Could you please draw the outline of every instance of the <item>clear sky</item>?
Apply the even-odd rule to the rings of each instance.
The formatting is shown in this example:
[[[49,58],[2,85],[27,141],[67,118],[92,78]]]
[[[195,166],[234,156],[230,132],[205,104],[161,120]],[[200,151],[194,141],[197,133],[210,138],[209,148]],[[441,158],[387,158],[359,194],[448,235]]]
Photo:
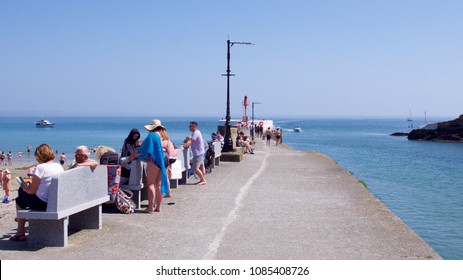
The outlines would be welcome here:
[[[149,1],[98,1],[0,0],[0,67],[1,115],[55,116],[60,115],[205,116],[225,116],[226,102],[226,78],[221,76],[226,70],[227,40],[254,42],[253,46],[235,45],[231,48],[231,70],[236,76],[231,78],[231,117],[240,117],[243,111],[241,105],[243,96],[248,95],[250,102],[261,102],[255,108],[256,116],[365,117],[408,117],[411,112],[415,117],[423,115],[456,117],[463,112],[463,1],[429,0],[348,1],[296,0],[180,1],[169,0]]]

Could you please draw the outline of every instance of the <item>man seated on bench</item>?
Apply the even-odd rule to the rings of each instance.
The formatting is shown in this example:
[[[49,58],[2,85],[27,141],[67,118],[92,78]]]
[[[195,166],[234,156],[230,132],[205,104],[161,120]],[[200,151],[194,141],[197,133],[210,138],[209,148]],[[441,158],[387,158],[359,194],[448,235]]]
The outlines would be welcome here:
[[[76,148],[75,157],[69,168],[70,169],[77,168],[75,167],[82,166],[89,166],[93,169],[99,164],[94,160],[89,158],[90,154],[90,149],[86,146],[80,146]]]
[[[35,156],[39,164],[37,165],[31,182],[21,184],[18,192],[18,196],[15,201],[16,201],[16,210],[30,209],[35,210],[46,210],[48,201],[48,193],[51,182],[51,177],[56,174],[64,171],[62,166],[58,163],[54,163],[54,151],[46,144],[42,144],[35,150]],[[26,219],[21,219],[17,218],[18,226],[16,235],[12,236],[9,240],[22,242],[26,241],[25,228]]]

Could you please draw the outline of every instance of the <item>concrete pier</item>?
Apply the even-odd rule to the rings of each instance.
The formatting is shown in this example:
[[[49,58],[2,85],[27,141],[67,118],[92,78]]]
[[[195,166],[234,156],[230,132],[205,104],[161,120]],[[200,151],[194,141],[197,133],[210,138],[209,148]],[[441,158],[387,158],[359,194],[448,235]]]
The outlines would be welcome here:
[[[324,260],[403,259],[440,259],[439,255],[355,179],[352,175],[326,156],[317,153],[296,151],[284,146],[266,146],[263,141],[258,140],[254,155],[245,154],[241,163],[222,162],[207,177],[207,186],[180,185],[178,189],[172,190],[172,198],[163,200],[162,213],[148,214],[137,212],[133,214],[106,213],[103,217],[103,230],[86,230],[72,234],[69,239],[69,246],[65,248],[44,248],[30,247],[25,243],[8,241],[9,235],[15,233],[14,205],[2,206],[0,230],[4,237],[0,240],[0,259],[185,259],[189,260],[208,259],[308,259]]]

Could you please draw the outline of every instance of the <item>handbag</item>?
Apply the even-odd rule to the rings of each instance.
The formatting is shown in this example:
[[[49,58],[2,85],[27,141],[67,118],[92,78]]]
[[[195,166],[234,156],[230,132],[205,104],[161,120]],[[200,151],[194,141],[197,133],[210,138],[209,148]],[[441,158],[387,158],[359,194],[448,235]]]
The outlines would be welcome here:
[[[121,166],[119,165],[107,165],[108,179],[108,194],[110,197],[110,201],[106,202],[109,203],[115,203],[116,201],[117,195],[119,191],[119,187],[121,174]]]
[[[119,190],[116,196],[116,206],[118,210],[122,213],[127,214],[133,213],[135,211],[136,205],[132,199],[133,193],[129,190],[125,190],[119,189]]]

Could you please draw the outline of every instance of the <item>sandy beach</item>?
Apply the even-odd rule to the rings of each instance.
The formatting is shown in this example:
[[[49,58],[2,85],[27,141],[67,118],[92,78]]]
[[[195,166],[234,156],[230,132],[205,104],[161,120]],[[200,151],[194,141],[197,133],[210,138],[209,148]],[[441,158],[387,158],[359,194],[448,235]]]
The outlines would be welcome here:
[[[10,198],[15,199],[17,196],[19,185],[19,183],[14,179],[19,176],[23,177],[27,176],[27,172],[29,168],[36,165],[38,163],[25,162],[20,163],[16,163],[11,166],[1,166],[0,168],[3,170],[8,169],[11,173],[11,189]],[[0,203],[0,223],[4,219],[15,219],[15,204],[14,200],[7,204],[3,203]],[[3,187],[0,194],[1,199],[5,194]]]
[[[11,166],[1,166],[0,168],[3,170],[8,169],[11,173],[12,190],[16,193],[19,186],[19,185],[15,179],[15,178],[19,176],[23,176],[23,177],[27,176],[27,172],[29,168],[34,166],[38,163],[26,162],[21,162],[23,163],[18,163],[14,164]],[[13,199],[16,196],[12,194]],[[2,196],[4,195],[2,192]]]

